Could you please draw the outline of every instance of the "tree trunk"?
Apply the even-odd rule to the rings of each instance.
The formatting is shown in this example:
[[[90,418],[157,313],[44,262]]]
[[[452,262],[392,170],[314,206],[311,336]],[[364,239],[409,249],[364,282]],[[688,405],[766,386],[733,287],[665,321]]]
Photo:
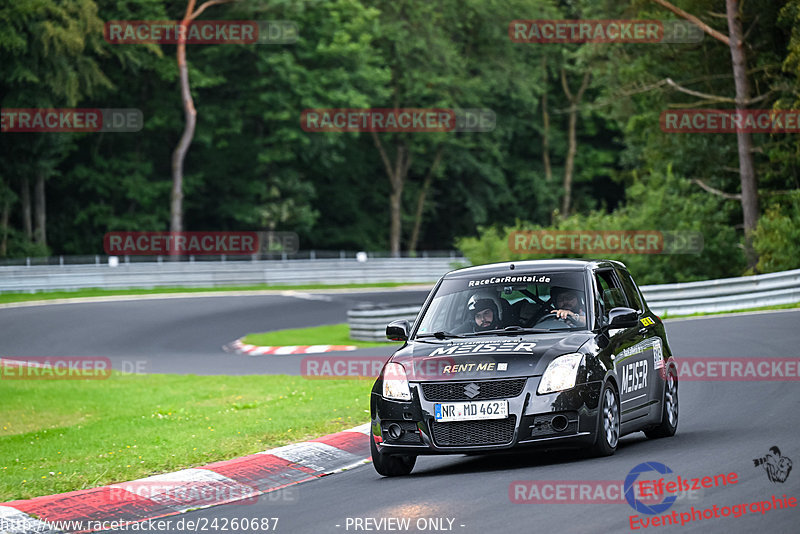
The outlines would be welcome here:
[[[392,257],[399,257],[402,225],[402,195],[405,182],[411,162],[411,156],[404,142],[398,141],[396,145],[396,158],[393,166],[376,132],[372,131],[373,140],[384,164],[385,170],[390,181],[391,191],[389,200],[390,216],[390,251]]]
[[[186,42],[179,39],[177,46],[177,59],[181,88],[181,95],[186,124],[180,140],[172,155],[172,172],[173,184],[171,193],[170,214],[170,232],[183,232],[183,167],[184,161],[195,132],[197,113],[191,95],[186,57]],[[207,0],[198,9],[194,10],[196,0],[189,0],[185,14],[181,22],[181,26],[187,26],[208,7],[231,2],[235,0]]]
[[[544,80],[544,88],[542,96],[543,133],[542,143],[543,157],[543,162],[546,182],[550,182],[552,179],[552,170],[549,151],[549,140],[550,120],[547,102],[548,81],[547,62],[546,57],[542,57],[542,65]]]
[[[32,222],[32,214],[29,181],[27,175],[21,179],[21,192],[20,196],[23,224],[23,228],[26,236],[29,241],[32,241],[33,237]]]
[[[7,255],[8,234],[10,210],[10,201],[6,198],[3,203],[2,212],[0,215],[0,232],[3,236],[0,236],[0,257],[3,257]]]
[[[759,207],[757,185],[757,180],[755,174],[752,149],[752,138],[750,133],[738,130],[737,137],[741,191],[741,202],[744,222],[745,242],[745,251],[749,268],[755,268],[758,261],[752,242],[752,233],[757,226],[759,215]],[[738,15],[739,0],[726,0],[726,7],[729,32],[729,44],[731,53],[736,95],[736,111],[744,111],[750,98],[750,89],[747,76],[747,65],[741,21]]]
[[[34,190],[35,214],[35,229],[34,234],[36,243],[45,247],[47,246],[46,229],[46,211],[45,188],[45,181],[44,172],[40,170],[37,173],[36,182]]]
[[[413,254],[416,250],[422,223],[424,208],[426,197],[432,183],[435,171],[440,163],[443,152],[443,148],[440,146],[437,151],[435,158],[423,182],[422,187],[418,195],[413,228],[408,248],[409,252]]]
[[[589,71],[585,72],[581,85],[576,95],[573,96],[567,84],[565,69],[561,68],[561,75],[562,86],[570,104],[568,131],[568,151],[565,166],[563,187],[564,193],[562,204],[561,217],[564,218],[568,217],[571,206],[572,186],[574,170],[574,162],[577,151],[577,122],[578,106],[588,85],[590,75]]]
[[[183,193],[182,189],[183,177],[183,166],[185,157],[194,135],[196,124],[196,112],[191,95],[186,58],[186,47],[185,42],[179,42],[177,46],[177,60],[179,71],[181,90],[181,97],[184,110],[185,122],[184,130],[179,142],[173,153],[172,160],[172,170],[173,184],[171,194],[171,207],[170,232],[179,232],[183,231]],[[187,18],[190,10],[194,2],[190,2],[190,7],[187,11]]]

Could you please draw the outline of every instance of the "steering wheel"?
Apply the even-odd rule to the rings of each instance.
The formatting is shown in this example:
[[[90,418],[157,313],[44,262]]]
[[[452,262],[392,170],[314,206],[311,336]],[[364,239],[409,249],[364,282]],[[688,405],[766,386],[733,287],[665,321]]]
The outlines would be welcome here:
[[[520,325],[521,326],[527,328],[533,327],[540,321],[545,317],[555,312],[555,309],[552,303],[548,302],[543,302],[540,309],[531,316],[525,323]]]
[[[552,316],[552,318],[557,320],[562,321],[572,326],[579,326],[579,324],[573,317],[569,316],[562,318],[558,317],[554,308],[552,311],[543,316],[537,320],[537,323],[542,321],[546,319],[549,320]]]

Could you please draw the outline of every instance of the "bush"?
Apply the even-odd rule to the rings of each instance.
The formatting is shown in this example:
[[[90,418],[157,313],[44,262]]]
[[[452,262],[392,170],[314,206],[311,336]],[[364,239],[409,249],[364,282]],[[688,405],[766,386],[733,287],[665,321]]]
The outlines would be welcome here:
[[[759,220],[757,227],[753,235],[753,245],[759,257],[757,270],[762,273],[782,271],[800,268],[800,195],[796,195],[782,204],[776,203],[769,207]]]
[[[529,259],[548,259],[554,256],[513,253],[509,243],[509,233],[515,230],[576,230],[589,231],[622,230],[695,231],[704,235],[704,250],[699,254],[631,254],[571,255],[558,257],[609,259],[623,261],[640,284],[656,284],[720,278],[741,275],[746,265],[740,239],[729,220],[737,215],[738,203],[724,200],[704,192],[688,181],[668,173],[666,176],[649,176],[647,180],[638,180],[627,189],[626,203],[612,213],[595,211],[586,215],[576,214],[550,227],[529,225],[519,221],[514,227],[499,228],[493,227],[481,228],[479,236],[458,239],[456,245],[474,265],[493,262]]]

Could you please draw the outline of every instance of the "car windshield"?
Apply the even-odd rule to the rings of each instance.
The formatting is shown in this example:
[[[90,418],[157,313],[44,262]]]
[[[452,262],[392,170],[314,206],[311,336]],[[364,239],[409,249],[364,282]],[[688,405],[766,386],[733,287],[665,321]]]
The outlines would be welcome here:
[[[537,273],[515,273],[511,275],[486,275],[473,278],[446,279],[440,286],[420,322],[416,337],[435,337],[476,336],[486,334],[514,334],[531,331],[566,331],[584,329],[586,324],[586,296],[584,278],[581,272]]]

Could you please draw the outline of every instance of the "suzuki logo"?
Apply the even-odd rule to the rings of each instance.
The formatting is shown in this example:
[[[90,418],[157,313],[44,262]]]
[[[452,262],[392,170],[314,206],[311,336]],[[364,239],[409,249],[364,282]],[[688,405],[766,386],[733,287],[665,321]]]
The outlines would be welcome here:
[[[471,383],[464,387],[464,393],[467,397],[472,398],[476,397],[480,393],[480,388],[476,383]]]

